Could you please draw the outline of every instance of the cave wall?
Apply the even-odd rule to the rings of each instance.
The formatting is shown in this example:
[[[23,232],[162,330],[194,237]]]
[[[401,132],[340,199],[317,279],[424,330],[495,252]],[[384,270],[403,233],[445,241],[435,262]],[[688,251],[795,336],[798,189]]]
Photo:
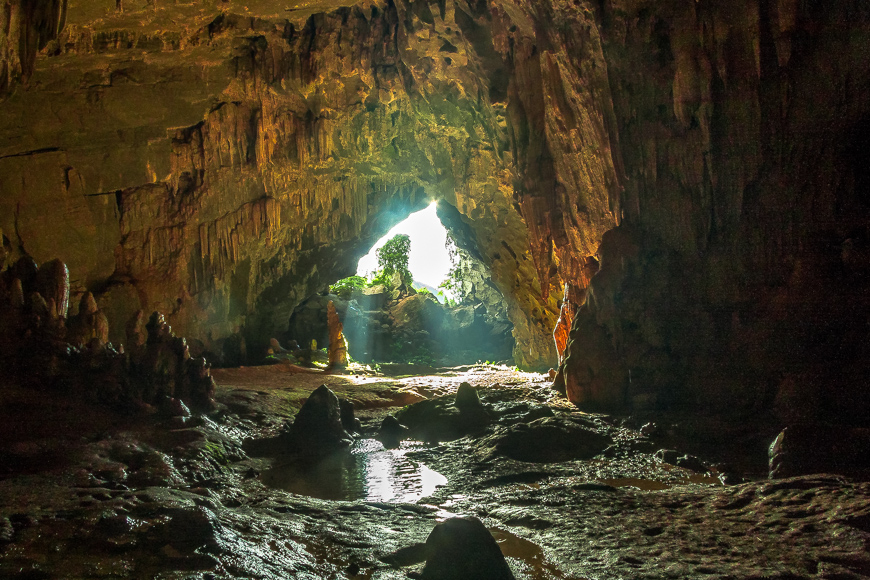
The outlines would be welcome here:
[[[621,226],[605,235],[600,248],[601,270],[592,280],[587,301],[576,317],[564,372],[569,398],[582,405],[601,408],[642,409],[675,405],[717,412],[752,413],[770,408],[787,421],[835,420],[865,423],[870,407],[866,390],[870,267],[870,200],[867,137],[870,104],[870,8],[866,3],[744,0],[740,2],[649,2],[604,0],[597,6],[624,171]]]
[[[454,205],[471,228],[495,284],[505,293],[517,343],[515,361],[528,366],[551,365],[555,357],[550,333],[558,311],[555,294],[576,253],[593,253],[601,233],[616,223],[613,191],[592,187],[602,174],[615,183],[605,125],[610,102],[600,111],[592,90],[573,66],[592,53],[598,61],[593,90],[607,86],[591,11],[579,12],[561,32],[545,32],[549,49],[538,49],[535,38],[545,30],[531,6],[457,2],[365,2],[320,12],[317,6],[287,12],[267,2],[181,2],[171,5],[126,3],[122,13],[112,3],[70,2],[66,27],[55,45],[39,54],[32,76],[6,98],[0,129],[0,205],[6,260],[26,252],[41,262],[60,255],[69,263],[74,291],[94,290],[103,309],[122,321],[138,308],[162,310],[178,332],[209,344],[242,328],[254,349],[285,324],[293,307],[323,285],[351,273],[357,259],[389,227],[432,198]],[[575,51],[556,46],[576,22],[584,22],[591,44]]]
[[[543,365],[555,362],[551,336],[563,283],[568,282],[579,307],[563,372],[570,400],[588,407],[638,409],[677,405],[735,412],[774,408],[784,417],[859,416],[868,409],[860,382],[866,370],[868,242],[868,9],[862,2],[673,0],[367,2],[276,6],[265,0],[135,5],[70,0],[63,32],[40,51],[30,75],[9,75],[0,128],[0,220],[6,261],[27,252],[41,262],[59,255],[69,262],[74,290],[95,290],[104,309],[121,319],[137,308],[162,309],[179,331],[208,343],[244,326],[253,347],[284,326],[294,306],[325,284],[352,272],[357,259],[390,226],[434,198],[457,208],[496,284],[507,299],[520,365]],[[10,62],[11,30],[3,33],[3,62]]]

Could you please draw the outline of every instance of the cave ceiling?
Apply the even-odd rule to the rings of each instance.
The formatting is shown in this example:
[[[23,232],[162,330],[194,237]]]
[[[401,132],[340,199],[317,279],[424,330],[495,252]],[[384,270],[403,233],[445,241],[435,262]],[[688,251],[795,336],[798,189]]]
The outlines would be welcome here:
[[[163,311],[179,333],[205,340],[222,337],[242,325],[259,341],[284,324],[295,305],[327,283],[351,273],[358,258],[397,221],[434,198],[454,206],[474,232],[476,244],[509,302],[517,338],[516,362],[538,366],[554,361],[551,333],[563,282],[571,279],[584,255],[594,254],[602,233],[616,224],[617,180],[609,144],[612,114],[595,93],[607,90],[606,68],[590,9],[572,9],[563,28],[541,31],[536,9],[524,3],[407,2],[277,3],[271,1],[148,3],[87,2],[71,0],[66,8],[64,28],[40,51],[25,84],[9,83],[0,127],[0,210],[9,261],[24,251],[40,262],[61,256],[69,265],[74,290],[96,292],[102,309],[122,320],[140,308]]]

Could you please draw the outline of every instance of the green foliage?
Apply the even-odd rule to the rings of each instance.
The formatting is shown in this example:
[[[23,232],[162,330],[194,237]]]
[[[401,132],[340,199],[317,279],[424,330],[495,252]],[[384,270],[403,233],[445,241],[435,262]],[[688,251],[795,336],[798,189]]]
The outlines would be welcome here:
[[[407,363],[413,364],[426,365],[430,366],[434,366],[436,362],[434,356],[430,353],[426,353],[424,354],[420,354],[409,358]]]
[[[402,234],[398,234],[389,240],[385,245],[378,249],[376,253],[380,270],[383,275],[390,277],[397,272],[401,273],[403,277],[412,277],[408,267],[410,248],[410,239],[408,235]]]
[[[460,264],[460,256],[458,248],[449,233],[445,244],[452,266],[445,279],[438,287],[443,288],[445,292],[439,292],[439,295],[443,296],[446,302],[449,307],[454,307],[462,300],[462,289],[463,273]]]
[[[367,284],[370,286],[379,285],[383,285],[388,287],[392,287],[392,276],[384,271],[386,270],[381,270],[375,273],[373,279]]]
[[[425,287],[420,287],[422,288],[417,288],[416,290],[418,294],[432,294],[430,290],[429,289]]]
[[[363,277],[355,275],[339,280],[329,287],[329,291],[334,294],[345,300],[349,300],[353,290],[365,288],[369,282]]]

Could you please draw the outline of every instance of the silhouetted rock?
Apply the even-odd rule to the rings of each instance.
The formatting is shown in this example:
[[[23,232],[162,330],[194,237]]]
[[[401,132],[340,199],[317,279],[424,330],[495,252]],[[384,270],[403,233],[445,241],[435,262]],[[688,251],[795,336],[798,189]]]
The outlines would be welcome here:
[[[322,385],[313,391],[296,416],[292,424],[284,437],[288,451],[316,455],[329,452],[335,449],[348,446],[351,442],[352,438],[346,431],[342,424],[340,404],[337,396],[326,385]]]
[[[377,439],[383,443],[385,447],[390,448],[398,447],[402,439],[406,438],[409,433],[409,429],[401,424],[395,416],[389,415],[382,420],[377,436]]]
[[[485,410],[480,400],[476,389],[466,382],[460,384],[455,397],[455,406],[462,412],[479,412]]]
[[[481,521],[473,517],[466,518],[452,518],[436,525],[426,540],[426,563],[421,576],[421,580],[515,580],[497,543]]]
[[[839,426],[796,425],[785,428],[776,438],[769,448],[769,478],[780,478],[821,473],[832,473],[853,475],[870,473],[870,428],[858,428]]]
[[[338,398],[340,408],[341,422],[344,429],[349,433],[359,433],[362,427],[360,421],[355,417],[354,410],[354,404],[350,401],[344,398]]]

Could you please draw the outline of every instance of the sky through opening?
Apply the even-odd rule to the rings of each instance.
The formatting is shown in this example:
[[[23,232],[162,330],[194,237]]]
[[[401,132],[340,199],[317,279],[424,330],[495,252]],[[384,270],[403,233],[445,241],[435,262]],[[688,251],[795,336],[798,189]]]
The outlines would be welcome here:
[[[409,269],[416,281],[437,289],[447,276],[452,265],[446,247],[447,232],[436,213],[436,201],[425,209],[414,213],[394,227],[372,247],[371,251],[358,262],[357,275],[365,276],[377,270],[378,266],[376,251],[397,234],[407,234],[411,241],[409,260]]]

